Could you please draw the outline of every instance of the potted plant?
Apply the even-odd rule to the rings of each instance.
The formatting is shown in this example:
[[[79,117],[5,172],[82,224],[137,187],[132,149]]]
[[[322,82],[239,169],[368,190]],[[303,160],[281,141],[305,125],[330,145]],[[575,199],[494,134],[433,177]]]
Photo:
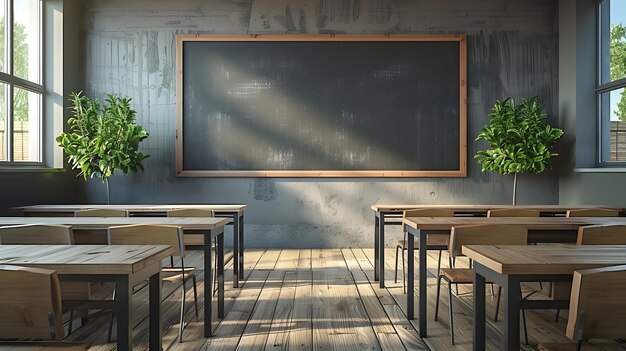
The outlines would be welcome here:
[[[79,175],[83,175],[84,179],[98,177],[106,184],[107,194],[107,203],[110,203],[109,177],[113,175],[115,171],[120,171],[125,174],[135,172],[139,169],[143,170],[142,161],[148,157],[139,151],[139,143],[150,135],[140,126],[135,124],[136,111],[132,109],[130,105],[131,99],[108,95],[104,104],[95,99],[88,98],[80,93],[72,93],[70,98],[72,115],[67,121],[70,131],[60,135],[55,139],[64,150],[73,169],[80,169]]]
[[[484,140],[489,143],[490,149],[478,151],[475,156],[483,171],[490,171],[499,173],[503,175],[513,174],[513,205],[516,204],[517,177],[519,173],[538,174],[550,168],[549,160],[559,154],[552,152],[554,144],[564,133],[561,129],[553,127],[546,123],[547,116],[538,98],[522,99],[518,105],[510,98],[496,101],[490,113],[491,120],[489,124],[482,129],[476,140]]]

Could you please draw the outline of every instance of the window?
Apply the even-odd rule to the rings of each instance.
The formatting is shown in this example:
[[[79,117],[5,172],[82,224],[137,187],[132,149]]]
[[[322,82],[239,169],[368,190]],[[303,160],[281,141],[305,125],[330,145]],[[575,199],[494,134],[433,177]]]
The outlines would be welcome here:
[[[618,164],[622,166],[626,163],[626,0],[600,0],[599,5],[599,14],[598,18],[599,26],[598,84],[597,93],[600,127],[600,163],[605,165]]]
[[[42,0],[0,0],[0,159],[0,164],[13,163],[25,164],[42,162],[42,98],[44,91],[42,83]]]

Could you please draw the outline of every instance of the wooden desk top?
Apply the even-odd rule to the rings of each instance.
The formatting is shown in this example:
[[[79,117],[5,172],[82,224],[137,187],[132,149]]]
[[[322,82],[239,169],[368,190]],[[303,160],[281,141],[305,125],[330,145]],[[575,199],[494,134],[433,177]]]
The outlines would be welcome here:
[[[210,230],[219,228],[224,226],[231,221],[227,218],[211,217],[0,217],[0,226],[28,224],[52,224],[71,225],[75,229],[106,229],[112,226],[137,224],[160,225],[174,225],[181,226],[185,229]]]
[[[626,209],[609,206],[593,205],[519,205],[515,206],[511,205],[421,205],[399,204],[391,204],[387,205],[379,204],[373,204],[370,209],[378,212],[389,213],[401,213],[406,210],[417,209],[446,209],[461,212],[486,212],[493,209],[502,209],[521,208],[534,209],[549,213],[560,212],[564,213],[568,210],[580,209],[601,208],[614,209],[622,211],[625,211]]]
[[[444,230],[449,229],[454,226],[467,225],[483,225],[488,224],[511,225],[520,225],[525,226],[529,229],[541,229],[566,230],[570,229],[575,230],[582,225],[596,225],[615,224],[626,225],[626,217],[574,217],[570,218],[564,217],[494,217],[492,218],[482,217],[409,217],[403,219],[403,223],[408,226],[417,229]]]
[[[626,264],[626,245],[584,245],[580,246],[572,245],[555,245],[539,245],[535,246],[517,245],[473,245],[463,246],[462,250],[463,254],[477,262],[501,274],[573,274],[574,270],[587,269]]]
[[[17,207],[11,208],[11,210],[27,212],[45,212],[72,213],[79,210],[90,209],[117,209],[128,210],[132,212],[165,212],[169,210],[180,209],[194,209],[211,210],[217,212],[243,212],[247,209],[247,205],[239,204],[233,204],[229,205],[225,204],[157,204],[152,205],[148,204],[117,204],[113,205],[83,204],[69,204],[65,205],[38,205]]]
[[[36,267],[56,270],[60,274],[134,274],[146,267],[161,261],[172,253],[172,248],[168,245],[0,245],[0,264]]]

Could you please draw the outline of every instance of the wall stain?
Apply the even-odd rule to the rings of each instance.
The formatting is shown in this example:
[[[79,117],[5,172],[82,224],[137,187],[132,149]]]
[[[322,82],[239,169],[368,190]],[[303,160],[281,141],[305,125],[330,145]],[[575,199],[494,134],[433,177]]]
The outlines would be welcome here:
[[[278,194],[275,182],[271,179],[255,179],[254,184],[254,199],[266,202],[272,201],[278,199]]]
[[[159,61],[159,57],[158,40],[159,32],[154,31],[149,33],[149,34],[145,56],[146,58],[146,66],[148,73],[156,73],[159,69],[160,66]]]

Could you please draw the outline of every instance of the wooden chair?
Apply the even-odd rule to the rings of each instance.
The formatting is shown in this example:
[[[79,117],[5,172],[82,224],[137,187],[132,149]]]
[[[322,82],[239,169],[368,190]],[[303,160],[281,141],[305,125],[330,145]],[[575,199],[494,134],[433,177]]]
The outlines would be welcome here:
[[[167,211],[167,217],[214,217],[214,212],[210,210],[194,209],[176,209]],[[184,241],[187,246],[193,245],[195,246],[204,245],[204,234],[190,233],[184,233]],[[214,295],[217,289],[217,271],[215,268],[212,273],[212,280],[211,285],[213,288],[212,294]],[[213,254],[214,260],[213,267],[216,267],[217,263],[217,255]],[[216,240],[212,241],[212,249],[215,253]],[[172,259],[172,268],[174,265]]]
[[[540,217],[540,212],[539,210],[520,208],[508,208],[504,209],[498,209],[488,210],[487,215],[488,218],[495,217]],[[540,289],[543,289],[543,285],[539,281]]]
[[[167,211],[167,217],[214,217],[214,212],[210,210],[192,209],[176,209]],[[185,244],[188,246],[199,246],[204,245],[204,234],[190,233],[184,233]]]
[[[78,210],[74,212],[75,217],[128,217],[128,211],[120,209],[85,209],[83,210]]]
[[[196,267],[185,267],[184,261],[185,253],[185,248],[182,227],[178,226],[158,225],[128,225],[126,226],[115,226],[108,229],[109,245],[171,245],[173,250],[172,256],[180,257],[181,263],[181,267],[171,267],[162,269],[163,277],[163,282],[178,283],[180,282],[182,286],[182,294],[180,316],[179,342],[182,342],[183,331],[184,327],[183,319],[185,314],[186,290],[185,284],[190,277],[193,283],[194,302],[196,318],[198,317],[197,292],[197,288],[195,272]],[[113,315],[111,315],[108,337],[109,343],[111,340]]]
[[[449,246],[450,255],[453,259],[462,255],[462,245],[527,245],[527,227],[508,225],[469,225],[465,226],[452,227]],[[451,339],[451,343],[455,345],[452,300],[452,284],[473,284],[473,270],[470,268],[442,268],[441,272],[437,278],[437,292],[435,310],[435,320],[438,320],[438,316],[441,281],[442,279],[448,281],[450,331]],[[498,301],[496,309],[496,317],[498,313],[501,290],[499,288],[498,297]]]
[[[65,337],[62,321],[60,284],[56,272],[52,270],[14,266],[0,265],[0,312],[0,339],[9,340],[25,339],[44,340],[61,340]]]
[[[626,225],[595,225],[593,226],[583,226],[579,227],[577,241],[577,245],[626,245]]]
[[[70,245],[74,243],[73,231],[71,226],[63,225],[30,225],[19,225],[0,227],[0,245]]]
[[[516,208],[512,208],[510,209],[498,209],[488,210],[487,217],[540,217],[540,211],[532,209]]]
[[[429,250],[439,250],[437,272],[438,276],[441,268],[441,261],[442,251],[448,249],[449,234],[434,234],[428,236],[427,246]],[[407,245],[407,236],[408,234],[403,225],[403,240],[398,240],[396,248],[395,261],[395,271],[394,282],[397,284],[399,251],[402,253],[402,266],[403,288],[403,293],[406,293],[405,260],[405,251],[408,250]],[[454,217],[454,211],[445,209],[416,209],[414,210],[408,210],[403,212],[403,218],[412,217]],[[419,242],[416,241],[414,247],[417,251],[419,248]],[[450,258],[450,268],[452,265],[452,261]]]
[[[597,208],[592,208],[588,209],[567,210],[567,217],[615,217],[619,216],[619,211],[615,209]]]
[[[100,229],[93,229],[91,230],[80,230],[79,235],[77,235],[76,242],[78,244],[106,245],[108,241],[107,236],[107,231]],[[74,212],[74,217],[128,217],[128,211],[119,209],[84,209],[82,210],[78,210]]]
[[[626,339],[626,301],[622,293],[626,288],[626,266],[614,266],[601,268],[577,271],[574,274],[570,299],[570,307],[566,332],[566,336],[576,342],[575,344],[564,344],[548,343],[539,345],[539,351],[592,350],[604,350],[604,348],[597,348],[592,345],[582,343],[591,339]]]
[[[72,227],[65,225],[52,225],[29,224],[25,225],[17,225],[0,227],[0,245],[70,245],[74,244],[74,237]],[[90,284],[82,282],[65,282],[61,284],[61,296],[67,300],[89,300],[91,295],[90,290]],[[70,310],[68,333],[70,335],[73,329],[74,310]],[[88,310],[78,309],[78,315],[82,317],[83,323],[88,315]]]

